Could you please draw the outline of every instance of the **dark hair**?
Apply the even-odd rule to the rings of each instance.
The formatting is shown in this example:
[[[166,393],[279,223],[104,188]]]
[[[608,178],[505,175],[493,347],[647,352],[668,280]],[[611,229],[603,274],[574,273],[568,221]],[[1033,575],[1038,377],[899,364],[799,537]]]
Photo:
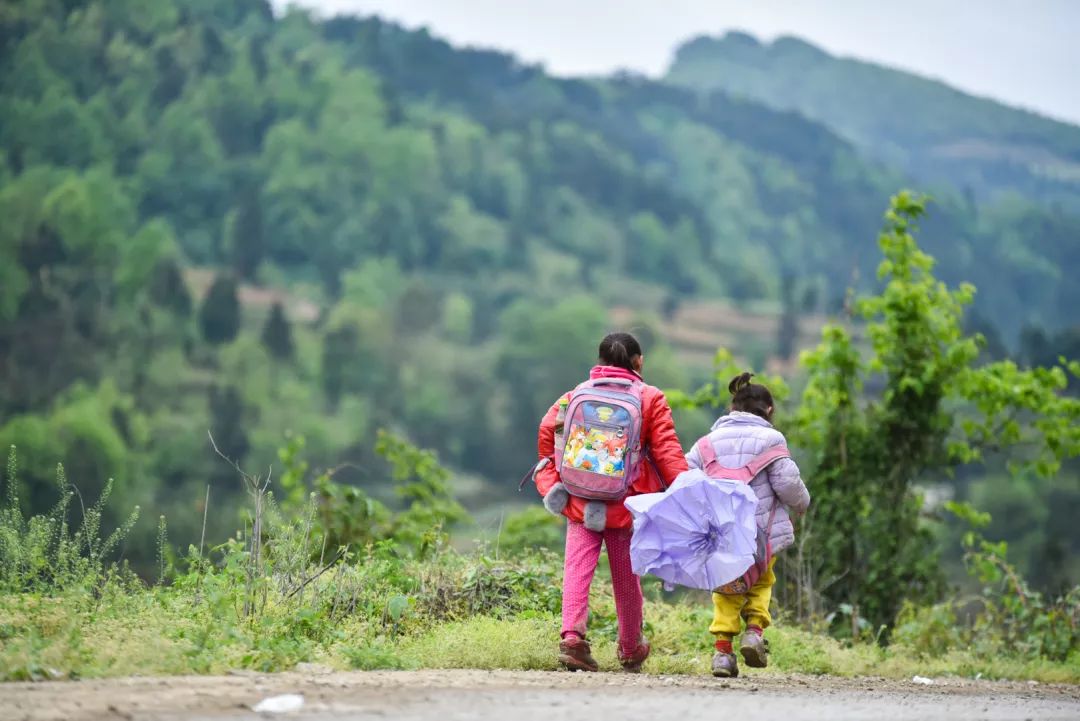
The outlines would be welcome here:
[[[615,332],[605,336],[599,346],[598,354],[600,364],[617,367],[636,372],[632,362],[634,357],[642,355],[642,349],[637,339],[631,334],[624,332]]]
[[[771,393],[764,385],[751,383],[751,379],[755,374],[748,372],[744,372],[730,381],[728,388],[732,395],[731,410],[736,411],[741,411],[755,414],[766,420],[771,420],[774,403]]]

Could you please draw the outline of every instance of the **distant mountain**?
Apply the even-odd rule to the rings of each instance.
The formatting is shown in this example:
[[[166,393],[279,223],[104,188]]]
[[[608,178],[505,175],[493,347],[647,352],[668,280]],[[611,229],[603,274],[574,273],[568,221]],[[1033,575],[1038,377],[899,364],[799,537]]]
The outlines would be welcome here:
[[[836,57],[798,38],[783,37],[766,44],[745,33],[730,33],[721,38],[700,37],[680,46],[667,76],[671,82],[700,90],[722,90],[782,109],[794,110],[826,124],[873,156],[901,166],[920,179],[952,184],[983,199],[1010,190],[1033,198],[1080,207],[1080,127],[963,93],[939,81],[862,61]]]

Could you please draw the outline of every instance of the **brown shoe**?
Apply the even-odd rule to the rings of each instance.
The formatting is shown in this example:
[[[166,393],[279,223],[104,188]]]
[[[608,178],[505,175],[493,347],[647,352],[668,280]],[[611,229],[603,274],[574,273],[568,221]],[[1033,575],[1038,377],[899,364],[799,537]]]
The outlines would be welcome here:
[[[755,629],[748,628],[744,633],[742,637],[741,644],[739,649],[744,661],[749,667],[756,668],[763,668],[767,667],[769,650],[768,643],[764,638],[761,632]]]
[[[725,653],[718,650],[714,655],[711,666],[713,676],[720,678],[736,678],[739,674],[739,670],[736,657],[733,653]]]
[[[562,666],[571,671],[580,671],[596,672],[599,668],[597,663],[591,655],[591,648],[588,642],[581,638],[571,637],[560,642],[558,660]]]
[[[650,644],[643,638],[633,653],[628,656],[622,656],[620,652],[619,660],[624,671],[630,673],[639,673],[645,660],[648,658],[651,650]]]

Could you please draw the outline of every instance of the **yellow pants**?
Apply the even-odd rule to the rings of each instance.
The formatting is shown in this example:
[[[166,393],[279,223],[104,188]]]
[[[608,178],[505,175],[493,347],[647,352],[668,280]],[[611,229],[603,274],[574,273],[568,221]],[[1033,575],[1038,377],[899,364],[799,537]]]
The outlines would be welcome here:
[[[769,608],[773,589],[776,579],[773,567],[776,561],[775,556],[770,562],[767,570],[747,593],[738,595],[726,595],[713,592],[712,597],[714,608],[714,618],[708,630],[719,639],[730,640],[742,631],[742,619],[765,630],[771,623]]]

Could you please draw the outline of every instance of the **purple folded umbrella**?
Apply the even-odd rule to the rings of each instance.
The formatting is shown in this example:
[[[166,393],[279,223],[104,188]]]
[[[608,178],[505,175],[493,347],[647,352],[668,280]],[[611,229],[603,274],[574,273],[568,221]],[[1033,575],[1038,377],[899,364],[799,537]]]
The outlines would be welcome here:
[[[710,478],[704,471],[693,469],[680,474],[666,493],[643,494],[626,498],[625,505],[634,515],[634,530],[630,547],[633,570],[638,575],[650,574],[663,580],[669,589],[675,585],[711,591],[740,577],[754,561],[758,531],[755,519],[757,497],[746,483]]]

